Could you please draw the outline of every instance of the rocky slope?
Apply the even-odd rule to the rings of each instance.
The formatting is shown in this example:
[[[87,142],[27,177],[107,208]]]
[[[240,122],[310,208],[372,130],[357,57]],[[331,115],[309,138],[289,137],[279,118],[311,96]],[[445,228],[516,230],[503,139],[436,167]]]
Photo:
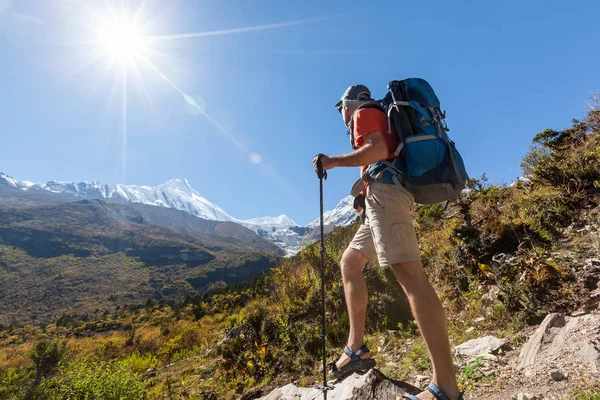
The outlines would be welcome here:
[[[592,398],[586,396],[584,391],[573,393],[573,386],[589,385],[598,381],[600,368],[600,314],[579,312],[572,315],[549,314],[539,326],[530,329],[528,341],[519,346],[515,346],[502,339],[489,336],[468,341],[454,348],[454,352],[458,360],[457,367],[471,366],[469,374],[485,377],[487,383],[480,384],[475,390],[465,394],[465,400],[485,399],[490,400],[551,400]],[[380,399],[396,399],[406,393],[417,394],[431,382],[431,376],[416,375],[412,383],[396,381],[387,377],[377,368],[364,373],[355,373],[340,381],[327,382],[333,390],[328,391],[328,399],[337,400]],[[304,388],[291,383],[277,388],[259,400],[280,400],[313,399],[323,395],[317,388]]]

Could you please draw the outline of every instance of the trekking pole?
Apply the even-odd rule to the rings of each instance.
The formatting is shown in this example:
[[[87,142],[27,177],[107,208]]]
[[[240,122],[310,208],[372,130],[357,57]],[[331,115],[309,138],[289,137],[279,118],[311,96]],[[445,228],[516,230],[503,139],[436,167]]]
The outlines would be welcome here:
[[[325,253],[324,232],[323,209],[323,179],[327,179],[327,173],[323,168],[320,156],[317,161],[318,175],[320,183],[320,252],[321,274],[321,286],[322,326],[321,335],[323,347],[323,385],[316,385],[317,388],[323,391],[324,397],[325,400],[327,399],[327,391],[333,389],[333,387],[327,385],[327,375],[326,352],[326,339],[325,316],[325,263],[324,259]]]

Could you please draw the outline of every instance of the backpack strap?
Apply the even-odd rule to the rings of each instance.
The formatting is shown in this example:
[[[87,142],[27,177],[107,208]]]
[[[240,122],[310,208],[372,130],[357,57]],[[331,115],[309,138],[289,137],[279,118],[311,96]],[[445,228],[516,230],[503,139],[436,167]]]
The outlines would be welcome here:
[[[420,131],[420,127],[418,121],[416,117],[415,110],[411,107],[403,107],[406,111],[410,125],[412,129],[412,134],[418,133]],[[411,100],[410,92],[409,92],[406,81],[403,80],[399,82],[399,88],[402,95],[404,101],[410,102]]]
[[[399,145],[395,152],[395,153],[398,158],[404,145],[404,140],[408,137],[413,135],[414,131],[410,121],[407,109],[410,109],[410,104],[408,100],[400,89],[400,85],[401,81],[392,81],[388,83],[387,87],[392,100],[388,107],[388,126],[391,127],[392,121],[396,127],[396,132],[399,138]]]
[[[384,160],[377,163],[377,165],[373,164],[374,168],[370,172],[365,171],[362,180],[366,182],[376,182],[391,183],[398,186],[403,186],[402,181],[404,180],[402,171],[400,171],[394,163],[398,161],[398,159],[391,159],[389,160]],[[385,173],[389,171],[390,173],[385,179]],[[391,182],[388,180],[391,179]]]

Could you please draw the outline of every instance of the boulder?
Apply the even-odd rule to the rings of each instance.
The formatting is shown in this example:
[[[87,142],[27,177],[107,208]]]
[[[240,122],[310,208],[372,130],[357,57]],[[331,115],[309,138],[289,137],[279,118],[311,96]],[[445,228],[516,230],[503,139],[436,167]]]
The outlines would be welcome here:
[[[466,357],[474,357],[485,354],[493,352],[497,350],[505,344],[505,340],[497,338],[493,336],[486,336],[481,338],[470,340],[455,347],[454,348],[455,354]]]
[[[594,314],[587,314],[576,317],[549,314],[521,350],[519,358],[518,369],[522,370],[526,376],[548,377],[548,373],[559,371],[561,376],[557,373],[553,373],[552,378],[555,382],[568,378],[573,379],[596,375],[600,372],[600,352],[597,347],[600,342],[600,315]]]
[[[334,389],[327,391],[327,400],[362,400],[367,399],[390,400],[395,400],[405,394],[410,393],[420,393],[419,389],[409,384],[392,380],[386,377],[376,369],[372,369],[363,374],[354,373],[338,383],[329,383]],[[259,400],[309,400],[323,398],[321,394],[321,390],[316,388],[303,388],[290,383],[290,384],[274,390],[266,396],[260,398]]]
[[[542,342],[549,329],[559,321],[560,317],[558,313],[552,313],[547,315],[541,324],[520,351],[520,358],[519,369],[523,369],[534,364],[541,347]]]

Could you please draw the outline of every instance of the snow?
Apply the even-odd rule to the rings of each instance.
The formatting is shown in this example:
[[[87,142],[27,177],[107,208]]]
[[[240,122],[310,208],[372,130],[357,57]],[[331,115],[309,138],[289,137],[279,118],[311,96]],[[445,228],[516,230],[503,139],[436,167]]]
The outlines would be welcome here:
[[[17,181],[13,178],[3,173],[0,173],[0,185],[4,186],[13,187],[15,188],[18,187]]]
[[[519,182],[524,184],[528,184],[531,183],[531,179],[529,175],[525,175],[520,177],[515,181],[513,182],[507,187],[512,187],[516,186]]]
[[[263,238],[273,243],[284,250],[287,255],[292,255],[297,253],[301,248],[303,240],[302,229],[295,231],[289,228],[299,228],[301,227],[284,214],[277,217],[269,217],[271,216],[250,219],[246,220],[235,220],[235,222],[250,229]]]
[[[269,217],[271,216],[250,219],[239,222],[255,225],[260,225],[277,226],[284,227],[299,226],[295,222],[285,215],[281,215],[277,217]]]

